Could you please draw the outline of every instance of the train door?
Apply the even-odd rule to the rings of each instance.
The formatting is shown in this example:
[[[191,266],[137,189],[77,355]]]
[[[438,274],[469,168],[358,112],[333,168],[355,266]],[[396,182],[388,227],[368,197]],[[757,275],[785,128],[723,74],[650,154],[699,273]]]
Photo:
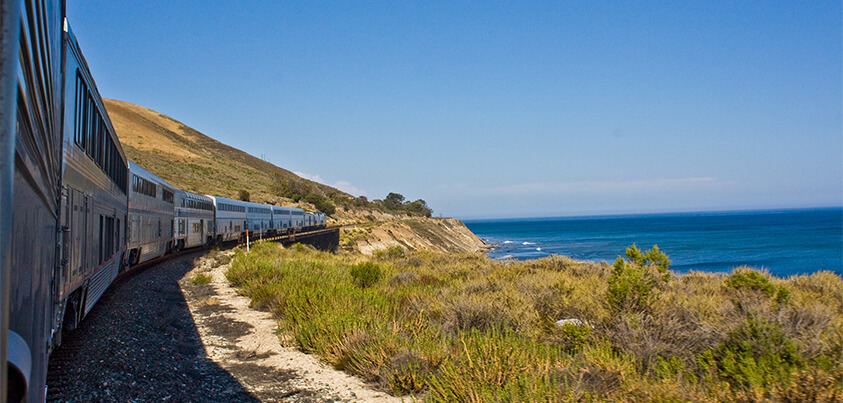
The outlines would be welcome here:
[[[68,260],[70,267],[67,282],[70,283],[84,275],[84,266],[86,259],[86,255],[87,247],[86,243],[88,226],[87,201],[87,197],[80,192],[72,188],[68,188],[70,206],[68,206],[69,214],[70,244],[67,252]]]

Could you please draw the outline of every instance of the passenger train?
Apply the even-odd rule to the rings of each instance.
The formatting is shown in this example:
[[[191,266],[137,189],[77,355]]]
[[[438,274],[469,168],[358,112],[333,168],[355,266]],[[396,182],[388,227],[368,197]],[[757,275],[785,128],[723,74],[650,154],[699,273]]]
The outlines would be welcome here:
[[[122,270],[176,251],[251,237],[255,239],[326,227],[326,215],[295,208],[266,205],[192,193],[173,186],[126,158],[73,32],[65,19],[64,0],[1,0],[0,5],[0,32],[13,34],[1,37],[2,55],[0,62],[0,114],[3,126],[0,130],[0,267],[0,360],[9,365],[0,365],[0,395],[11,401],[45,401],[47,368],[50,352],[61,343],[62,332],[76,327]]]

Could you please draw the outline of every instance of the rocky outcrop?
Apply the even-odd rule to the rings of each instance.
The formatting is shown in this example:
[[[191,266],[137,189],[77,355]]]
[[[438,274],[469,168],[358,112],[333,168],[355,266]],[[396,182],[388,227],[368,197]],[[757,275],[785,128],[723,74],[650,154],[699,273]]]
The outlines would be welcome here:
[[[346,248],[354,249],[364,254],[370,255],[379,250],[384,250],[395,246],[410,250],[418,250],[425,249],[439,252],[454,253],[477,252],[486,251],[491,247],[473,233],[459,220],[451,218],[407,218],[407,219],[370,223],[343,228],[341,236],[341,245]]]

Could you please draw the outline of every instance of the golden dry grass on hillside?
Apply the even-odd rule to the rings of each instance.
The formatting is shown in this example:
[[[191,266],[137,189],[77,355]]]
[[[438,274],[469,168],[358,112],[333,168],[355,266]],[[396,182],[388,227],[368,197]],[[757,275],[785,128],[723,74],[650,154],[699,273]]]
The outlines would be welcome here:
[[[240,190],[247,190],[251,195],[251,201],[290,205],[290,200],[278,196],[274,189],[280,181],[299,182],[311,186],[312,192],[326,196],[337,195],[350,196],[334,188],[298,177],[291,172],[219,142],[163,114],[127,102],[105,99],[104,102],[113,125],[128,157],[173,185],[192,192],[236,198]]]

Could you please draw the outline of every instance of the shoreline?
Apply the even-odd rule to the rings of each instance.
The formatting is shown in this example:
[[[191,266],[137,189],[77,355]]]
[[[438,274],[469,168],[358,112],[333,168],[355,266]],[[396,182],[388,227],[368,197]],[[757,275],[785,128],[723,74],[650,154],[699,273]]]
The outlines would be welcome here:
[[[507,257],[518,260],[531,260],[553,255],[565,256],[579,261],[612,263],[618,256],[623,256],[627,247],[634,244],[643,249],[648,249],[655,245],[672,259],[672,269],[678,273],[697,271],[716,273],[728,273],[739,267],[747,267],[768,272],[781,279],[794,275],[828,271],[843,277],[843,220],[837,208],[819,208],[781,211],[774,210],[729,214],[693,214],[623,217],[592,219],[567,218],[561,220],[554,218],[518,220],[468,221],[466,226],[492,247],[485,254],[492,259]]]

